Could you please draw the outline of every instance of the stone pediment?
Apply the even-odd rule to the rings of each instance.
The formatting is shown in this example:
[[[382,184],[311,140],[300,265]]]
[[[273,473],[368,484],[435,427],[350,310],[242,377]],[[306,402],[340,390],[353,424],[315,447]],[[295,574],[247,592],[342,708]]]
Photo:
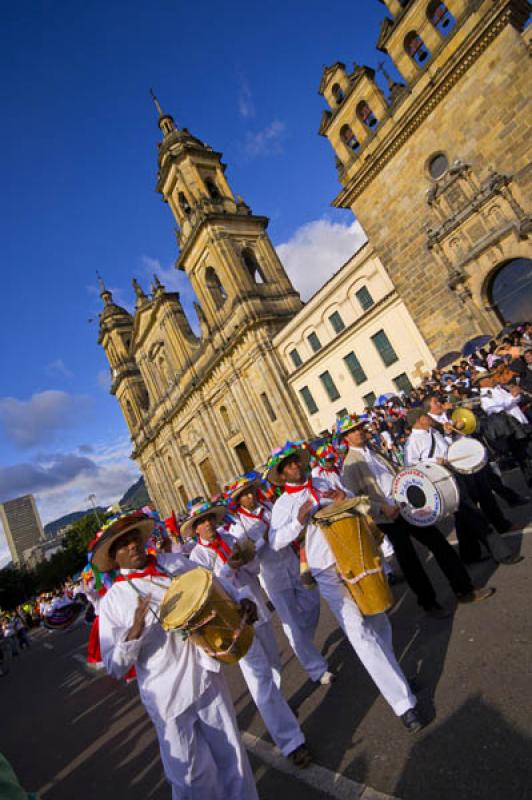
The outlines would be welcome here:
[[[137,311],[134,318],[134,322],[132,340],[132,352],[144,342],[149,332],[157,321],[157,306],[151,301]]]

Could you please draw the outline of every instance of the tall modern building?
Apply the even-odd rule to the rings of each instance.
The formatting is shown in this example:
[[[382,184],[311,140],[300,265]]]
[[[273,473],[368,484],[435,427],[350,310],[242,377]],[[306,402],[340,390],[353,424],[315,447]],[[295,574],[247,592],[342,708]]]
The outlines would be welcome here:
[[[42,524],[33,495],[25,495],[0,504],[0,516],[13,561],[18,564],[23,561],[24,552],[44,540],[44,532]]]

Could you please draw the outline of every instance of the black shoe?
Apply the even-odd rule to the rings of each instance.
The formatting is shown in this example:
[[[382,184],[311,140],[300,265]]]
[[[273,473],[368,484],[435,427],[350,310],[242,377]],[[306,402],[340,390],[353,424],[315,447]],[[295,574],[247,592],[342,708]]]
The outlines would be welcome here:
[[[483,563],[492,560],[492,555],[482,555],[477,558],[467,558],[469,559],[462,558],[462,562],[466,565],[471,565]]]
[[[419,717],[415,709],[412,708],[400,716],[401,721],[409,733],[414,734],[418,733],[424,726]]]
[[[513,508],[522,506],[526,505],[530,502],[531,498],[527,496],[520,496],[522,497],[517,496],[516,498],[511,501],[507,501],[509,506]]]
[[[435,604],[434,606],[425,609],[425,613],[429,616],[434,619],[441,620],[445,619],[451,616],[453,612],[447,609],[443,608],[438,604]]]
[[[504,565],[513,565],[519,563],[524,560],[524,556],[517,554],[519,555],[512,555],[498,560],[498,563]]]

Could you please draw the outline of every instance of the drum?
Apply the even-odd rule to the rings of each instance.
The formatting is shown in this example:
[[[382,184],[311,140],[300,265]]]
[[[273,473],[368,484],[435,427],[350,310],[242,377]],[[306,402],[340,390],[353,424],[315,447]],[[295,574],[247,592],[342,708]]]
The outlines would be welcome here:
[[[413,467],[406,467],[397,474],[393,482],[392,492],[394,500],[400,505],[402,517],[411,524],[422,527],[433,525],[456,511],[459,504],[459,492],[457,483],[451,472],[441,465],[434,463],[421,463]]]
[[[488,458],[488,453],[486,448],[479,440],[463,436],[450,445],[448,451],[447,460],[454,471],[460,474],[472,474],[478,472],[487,464]]]
[[[382,535],[367,515],[369,510],[368,498],[356,497],[325,506],[316,512],[313,517],[314,522],[319,526],[335,557],[337,570],[349,590],[362,614],[368,616],[386,612],[395,602],[384,572],[377,536]]]
[[[214,579],[211,571],[202,567],[197,567],[173,579],[161,602],[160,609],[161,624],[165,630],[179,632],[218,661],[229,664],[235,663],[245,655],[252,644],[254,633],[253,627],[242,616],[239,606],[225,591],[219,582]]]

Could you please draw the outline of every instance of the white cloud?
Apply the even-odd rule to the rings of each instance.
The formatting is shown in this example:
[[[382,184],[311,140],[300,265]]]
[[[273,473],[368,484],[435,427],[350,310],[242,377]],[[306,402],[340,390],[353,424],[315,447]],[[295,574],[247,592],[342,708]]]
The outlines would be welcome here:
[[[297,229],[288,241],[280,244],[275,248],[297,291],[299,291],[303,300],[307,300],[363,245],[367,238],[359,222],[355,221],[348,225],[332,222],[325,218],[310,222]]]
[[[4,429],[6,438],[19,447],[24,448],[53,441],[59,432],[79,424],[80,416],[89,408],[89,399],[83,396],[71,394],[53,389],[34,394],[29,400],[21,400],[11,397],[0,398],[0,424]]]
[[[105,368],[98,371],[97,376],[97,381],[98,385],[104,392],[108,393],[110,389],[111,385],[111,374],[109,368]]]
[[[274,120],[266,127],[259,131],[247,133],[244,145],[244,149],[249,158],[253,158],[282,152],[282,143],[286,133],[286,127],[285,123],[279,120]]]
[[[251,89],[247,80],[241,78],[238,100],[238,106],[240,115],[245,119],[255,117],[255,108]]]
[[[46,369],[47,372],[52,375],[57,375],[68,378],[73,377],[73,373],[67,368],[64,362],[61,358],[59,358],[47,364]]]

